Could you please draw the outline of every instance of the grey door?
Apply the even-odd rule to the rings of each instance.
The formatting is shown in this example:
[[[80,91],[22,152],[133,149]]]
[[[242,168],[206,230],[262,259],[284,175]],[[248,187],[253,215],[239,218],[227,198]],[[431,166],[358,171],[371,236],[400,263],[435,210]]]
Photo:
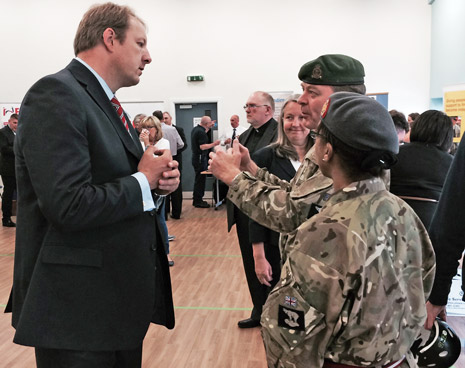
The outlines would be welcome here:
[[[191,143],[191,132],[194,126],[193,123],[194,118],[200,118],[205,115],[210,116],[212,120],[217,120],[217,102],[213,103],[189,103],[175,104],[175,124],[183,128],[184,130],[189,147],[183,152],[183,157],[182,180],[183,193],[186,193],[185,198],[192,198],[192,194],[195,176],[191,161],[192,156]],[[206,191],[211,191],[212,179],[207,177]],[[208,132],[211,134],[211,139],[217,136],[217,123],[212,131]]]

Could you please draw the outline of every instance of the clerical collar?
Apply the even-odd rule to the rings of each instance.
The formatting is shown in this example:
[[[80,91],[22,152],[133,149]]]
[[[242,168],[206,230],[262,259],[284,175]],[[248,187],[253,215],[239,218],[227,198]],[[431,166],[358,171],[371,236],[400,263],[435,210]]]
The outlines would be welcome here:
[[[254,130],[258,133],[262,133],[266,130],[267,126],[272,119],[271,117],[269,120],[258,128],[254,128]]]

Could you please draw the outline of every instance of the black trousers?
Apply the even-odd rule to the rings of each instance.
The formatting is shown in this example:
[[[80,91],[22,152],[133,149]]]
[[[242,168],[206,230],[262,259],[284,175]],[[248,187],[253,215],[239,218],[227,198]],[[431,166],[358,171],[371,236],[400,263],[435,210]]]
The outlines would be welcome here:
[[[234,205],[234,214],[236,221],[236,227],[242,258],[243,264],[248,286],[252,301],[253,307],[250,318],[256,320],[260,320],[263,306],[265,303],[268,295],[279,279],[280,273],[280,253],[278,247],[274,248],[272,247],[266,248],[265,256],[272,267],[273,279],[271,283],[271,287],[261,284],[258,279],[255,272],[255,267],[253,255],[253,247],[249,240],[249,218],[244,214]]]
[[[192,164],[194,168],[195,174],[193,193],[193,205],[198,204],[202,202],[205,191],[206,181],[206,175],[200,173],[206,170],[208,166],[208,158],[204,155],[200,155],[198,158],[198,162],[193,159]]]
[[[181,216],[182,210],[182,202],[183,198],[182,189],[182,184],[180,181],[178,188],[168,196],[166,198],[166,202],[165,213],[167,217],[170,212],[170,209],[173,217],[178,218]]]
[[[90,352],[92,351],[82,351],[55,349],[35,348],[37,368],[140,368],[142,364],[142,344],[139,347],[133,350]]]
[[[2,179],[4,187],[2,198],[2,207],[3,219],[9,219],[12,215],[12,206],[13,196],[16,189],[16,178],[13,176],[6,176],[2,175]]]

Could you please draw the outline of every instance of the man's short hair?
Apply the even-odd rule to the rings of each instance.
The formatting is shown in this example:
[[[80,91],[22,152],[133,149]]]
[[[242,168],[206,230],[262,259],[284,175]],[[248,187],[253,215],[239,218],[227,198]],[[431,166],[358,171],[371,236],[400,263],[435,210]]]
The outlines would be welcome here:
[[[161,110],[157,110],[152,113],[152,115],[156,117],[161,121],[163,121],[163,112]]]
[[[396,130],[399,132],[403,131],[408,132],[410,127],[406,119],[404,114],[394,109],[389,111],[389,115],[390,114],[395,126]]]
[[[9,120],[13,118],[14,119],[18,120],[19,119],[19,115],[15,113],[14,113],[10,115]]]
[[[145,23],[139,18],[135,14],[128,6],[122,6],[109,2],[108,3],[95,5],[90,8],[84,15],[78,27],[74,41],[74,51],[76,56],[82,52],[93,48],[103,41],[102,35],[106,28],[112,28],[116,34],[116,38],[122,43],[124,42],[131,17],[135,18],[145,26]]]
[[[362,85],[347,85],[335,86],[331,86],[333,90],[333,92],[351,92],[360,94],[365,95],[366,93],[366,88],[365,84],[360,84]]]
[[[269,93],[261,91],[257,91],[256,93],[257,93],[265,100],[267,105],[271,108],[274,113],[275,110],[275,102],[273,98]]]

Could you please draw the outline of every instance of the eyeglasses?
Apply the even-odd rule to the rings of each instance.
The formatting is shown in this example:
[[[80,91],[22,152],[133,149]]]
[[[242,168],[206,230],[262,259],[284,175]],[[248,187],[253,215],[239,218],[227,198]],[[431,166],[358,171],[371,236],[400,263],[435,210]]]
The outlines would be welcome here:
[[[248,108],[253,109],[260,107],[268,106],[270,105],[262,105],[250,104],[246,104],[243,106],[244,110],[247,110]]]
[[[313,130],[311,130],[309,134],[310,134],[310,136],[314,141],[318,136],[323,137],[324,137],[323,135]]]

